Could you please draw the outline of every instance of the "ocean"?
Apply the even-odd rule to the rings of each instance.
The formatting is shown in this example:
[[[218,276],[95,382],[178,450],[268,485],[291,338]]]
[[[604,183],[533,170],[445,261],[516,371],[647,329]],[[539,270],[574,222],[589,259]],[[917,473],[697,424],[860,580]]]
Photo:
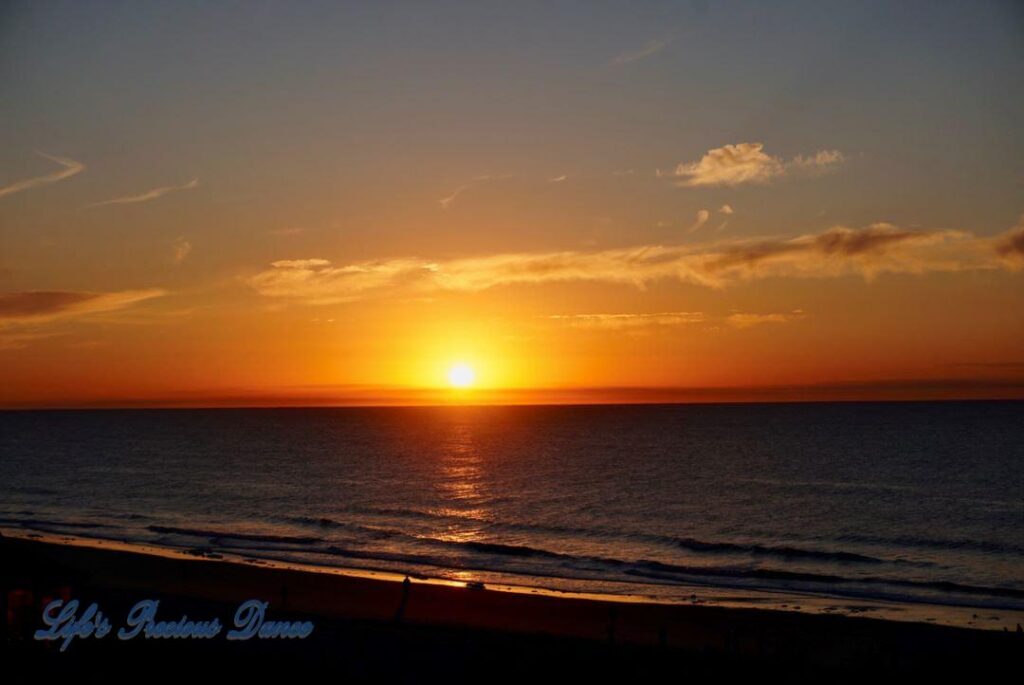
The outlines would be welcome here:
[[[108,539],[253,559],[394,572],[435,578],[685,601],[708,589],[1014,610],[1024,609],[1024,402],[937,402],[695,405],[46,411],[0,412],[0,527],[51,534]]]

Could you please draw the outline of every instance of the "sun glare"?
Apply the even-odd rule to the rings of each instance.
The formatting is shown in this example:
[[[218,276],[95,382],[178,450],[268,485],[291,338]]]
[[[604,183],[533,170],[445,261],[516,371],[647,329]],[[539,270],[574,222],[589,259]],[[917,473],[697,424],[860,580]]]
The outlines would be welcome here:
[[[471,367],[462,363],[452,365],[448,372],[448,379],[450,386],[458,388],[467,388],[473,385],[475,378],[475,372]]]

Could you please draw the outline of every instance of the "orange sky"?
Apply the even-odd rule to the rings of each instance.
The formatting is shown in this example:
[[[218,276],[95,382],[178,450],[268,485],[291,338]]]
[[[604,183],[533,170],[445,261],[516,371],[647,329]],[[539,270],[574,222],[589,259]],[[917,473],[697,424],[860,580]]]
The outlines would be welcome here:
[[[267,16],[183,7],[165,12],[144,3],[85,15],[43,6],[9,10],[0,67],[0,100],[8,125],[0,140],[0,407],[798,400],[1024,397],[1024,144],[1020,135],[1022,43],[1006,7],[942,8],[926,28],[898,7],[843,8],[836,17],[740,3],[710,10],[596,10],[584,19],[549,8],[501,10],[502,18],[456,3],[424,16],[414,8],[268,10]],[[469,364],[477,374],[473,389],[451,390],[446,373],[456,363]],[[872,44],[870,55],[846,48]]]

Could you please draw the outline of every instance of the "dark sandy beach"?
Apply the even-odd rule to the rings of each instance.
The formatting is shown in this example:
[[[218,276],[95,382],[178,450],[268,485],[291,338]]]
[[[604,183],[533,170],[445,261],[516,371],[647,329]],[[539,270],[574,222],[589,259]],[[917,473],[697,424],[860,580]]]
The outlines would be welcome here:
[[[150,553],[106,543],[85,546],[52,539],[4,537],[0,542],[4,611],[4,672],[17,682],[64,676],[87,682],[116,682],[139,679],[206,681],[230,677],[313,676],[312,669],[348,680],[418,682],[520,679],[540,675],[630,681],[672,672],[682,677],[751,677],[772,673],[798,680],[821,677],[850,678],[886,673],[978,676],[1017,666],[1024,655],[1024,634],[857,617],[715,607],[655,604],[494,590],[387,578],[300,570],[176,553]],[[77,638],[61,653],[58,642],[36,641],[31,635],[43,627],[41,610],[54,598],[79,599],[83,607],[95,601],[117,630],[138,600],[160,599],[158,620],[217,618],[230,629],[237,606],[249,598],[269,602],[268,620],[311,621],[316,628],[306,640],[182,640]]]

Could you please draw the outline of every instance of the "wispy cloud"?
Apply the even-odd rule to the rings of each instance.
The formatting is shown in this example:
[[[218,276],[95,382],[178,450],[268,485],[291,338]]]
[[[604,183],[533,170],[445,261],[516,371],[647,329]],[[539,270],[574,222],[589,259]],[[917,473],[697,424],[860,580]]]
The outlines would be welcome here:
[[[803,319],[807,315],[801,310],[797,309],[787,313],[752,313],[736,312],[724,317],[707,315],[702,312],[616,313],[611,314],[605,313],[567,314],[546,316],[546,320],[582,329],[616,331],[663,327],[676,327],[697,324],[714,324],[723,322],[734,328],[745,329],[765,324],[781,324]]]
[[[675,185],[683,187],[730,186],[745,184],[762,184],[793,173],[820,173],[840,163],[844,158],[838,150],[822,150],[808,157],[799,156],[788,162],[765,153],[763,142],[731,144],[710,150],[698,161],[680,164],[670,172],[658,172],[658,176],[670,179]]]
[[[696,212],[694,221],[689,228],[687,232],[694,232],[700,229],[708,220],[710,216],[710,212],[706,209],[701,209]]]
[[[462,185],[457,188],[449,195],[438,200],[438,202],[442,210],[448,210],[449,208],[461,194],[474,185],[491,181],[507,179],[513,177],[507,174],[499,176],[486,175],[478,176],[468,183]]]
[[[173,192],[193,189],[199,186],[199,179],[197,178],[184,184],[175,186],[167,186],[155,188],[136,195],[124,196],[111,199],[91,204],[81,208],[86,209],[110,205],[139,203],[144,202],[151,201]]]
[[[812,174],[818,174],[828,171],[836,165],[843,162],[845,158],[841,152],[833,149],[834,150],[821,150],[810,156],[806,156],[798,155],[791,160],[788,165],[789,170],[797,171]]]
[[[43,185],[54,183],[71,177],[85,170],[86,165],[71,159],[54,156],[41,152],[36,153],[62,166],[60,170],[47,175],[22,180],[0,188],[0,197],[12,194]]]
[[[647,245],[609,250],[515,253],[436,261],[414,257],[359,262],[338,266],[325,259],[276,261],[247,281],[261,295],[320,303],[345,301],[398,292],[475,291],[511,284],[543,284],[579,281],[614,283],[643,287],[655,281],[675,281],[717,288],[763,278],[830,278],[856,275],[869,281],[884,273],[916,274],[1009,268],[1005,257],[998,252],[1008,237],[984,238],[956,230],[908,230],[884,222],[857,229],[838,226],[823,232],[796,237],[707,243],[700,245]]]
[[[140,302],[165,295],[166,291],[158,289],[144,289],[101,293],[76,291],[36,291],[0,293],[0,327],[15,324],[33,324],[68,318],[78,317],[125,308]]]
[[[28,331],[24,331],[6,332],[0,323],[0,351],[5,351],[23,349],[29,347],[38,340],[56,337],[61,334],[56,332]]]
[[[658,313],[633,313],[553,315],[546,317],[550,321],[567,324],[575,328],[609,330],[617,330],[641,328],[655,326],[677,326],[704,322],[706,318],[702,312],[660,312]]]
[[[559,176],[546,179],[550,183],[560,183],[566,181],[568,177],[565,173]]]
[[[191,252],[193,248],[192,244],[188,241],[181,237],[180,237],[174,242],[172,258],[173,263],[177,265],[182,263]]]
[[[674,39],[673,35],[665,38],[654,39],[650,40],[639,49],[622,52],[611,60],[611,64],[616,65],[621,65],[630,63],[644,59],[662,51],[672,43]]]
[[[747,313],[737,312],[730,315],[726,318],[727,323],[735,328],[744,329],[765,324],[780,324],[802,319],[806,316],[803,311],[798,309],[787,313]]]
[[[439,204],[443,210],[447,210],[452,203],[457,199],[459,195],[465,191],[470,186],[467,184],[459,187],[449,195],[438,200]]]
[[[735,210],[728,204],[724,204],[718,209],[719,213],[726,215],[731,215],[735,213]]]

